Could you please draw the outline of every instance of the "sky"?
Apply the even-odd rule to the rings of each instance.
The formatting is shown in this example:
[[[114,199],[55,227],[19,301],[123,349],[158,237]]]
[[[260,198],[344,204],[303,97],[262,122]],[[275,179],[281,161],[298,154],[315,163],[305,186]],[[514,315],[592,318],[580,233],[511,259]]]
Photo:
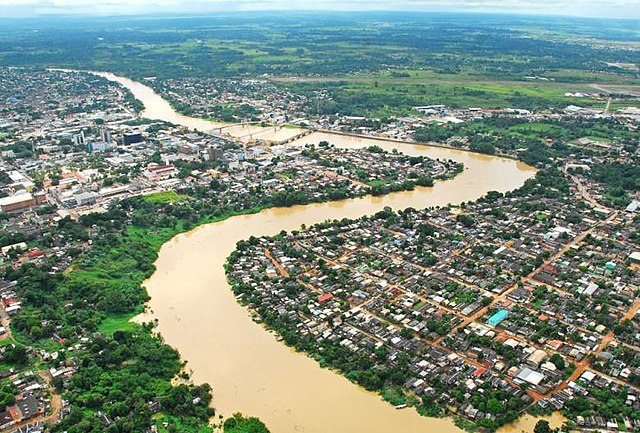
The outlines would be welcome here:
[[[402,0],[0,0],[0,16],[9,17],[27,17],[47,15],[109,15],[161,13],[178,13],[182,14],[264,10],[333,10],[366,11],[379,10],[513,13],[547,15],[564,15],[590,17],[638,19],[640,28],[640,0]]]

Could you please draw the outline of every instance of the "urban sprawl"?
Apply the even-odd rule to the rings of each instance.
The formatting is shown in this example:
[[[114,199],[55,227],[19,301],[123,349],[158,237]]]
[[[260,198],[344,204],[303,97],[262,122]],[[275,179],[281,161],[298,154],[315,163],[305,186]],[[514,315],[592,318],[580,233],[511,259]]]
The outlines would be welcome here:
[[[103,324],[110,314],[136,313],[147,298],[139,282],[152,271],[152,256],[129,245],[153,245],[197,225],[270,207],[321,202],[428,187],[454,177],[465,169],[459,162],[404,155],[401,142],[392,153],[377,146],[343,150],[326,140],[300,146],[294,139],[316,130],[446,146],[521,159],[540,170],[519,189],[506,193],[491,192],[474,202],[424,209],[389,209],[355,220],[329,221],[293,232],[242,241],[227,262],[226,273],[238,300],[283,340],[367,389],[376,391],[399,409],[411,406],[428,416],[454,415],[462,427],[480,426],[492,431],[528,412],[538,415],[561,411],[572,430],[640,430],[640,187],[637,107],[609,110],[609,103],[634,97],[607,93],[566,95],[571,102],[563,109],[535,112],[519,109],[452,108],[445,105],[416,106],[408,116],[383,119],[320,113],[319,105],[331,100],[330,91],[304,96],[269,80],[145,80],[183,113],[230,122],[234,127],[201,132],[143,117],[140,104],[126,89],[93,74],[7,68],[0,70],[0,246],[3,274],[0,284],[0,430],[38,429],[50,422],[86,417],[105,426],[132,421],[132,408],[110,405],[109,409],[79,414],[73,407],[91,406],[89,391],[94,386],[88,354],[108,366],[109,336],[125,346],[128,336]],[[79,293],[81,285],[99,275],[93,270],[124,246],[134,259],[135,282],[108,276],[123,292]],[[209,417],[210,392],[182,377],[190,417]],[[179,413],[167,395],[151,395],[139,402],[146,431],[159,431],[151,421],[154,413]],[[29,290],[47,279],[57,289],[45,302]],[[604,111],[574,105],[580,98],[609,100]],[[126,259],[104,273],[128,272]],[[174,377],[182,367],[176,366],[157,374]]]

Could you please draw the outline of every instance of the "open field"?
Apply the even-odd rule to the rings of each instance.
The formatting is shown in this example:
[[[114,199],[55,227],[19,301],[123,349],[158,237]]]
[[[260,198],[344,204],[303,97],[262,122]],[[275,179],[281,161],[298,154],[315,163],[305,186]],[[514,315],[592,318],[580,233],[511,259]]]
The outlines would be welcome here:
[[[606,98],[600,97],[589,98],[567,97],[565,93],[584,93],[595,94],[601,92],[588,83],[530,82],[525,81],[483,80],[471,79],[467,76],[434,76],[424,77],[424,74],[411,72],[410,77],[396,78],[385,76],[350,77],[349,79],[337,79],[331,78],[326,81],[318,77],[307,80],[276,79],[280,83],[294,91],[311,97],[315,91],[324,90],[331,94],[333,101],[319,107],[320,111],[326,113],[338,112],[346,114],[380,117],[402,114],[410,114],[413,106],[441,104],[454,108],[483,107],[488,108],[498,108],[509,107],[533,110],[551,108],[563,108],[570,105],[604,109],[606,105]],[[638,99],[617,99],[611,107],[615,108],[640,105]],[[626,88],[640,90],[640,86],[631,85]]]

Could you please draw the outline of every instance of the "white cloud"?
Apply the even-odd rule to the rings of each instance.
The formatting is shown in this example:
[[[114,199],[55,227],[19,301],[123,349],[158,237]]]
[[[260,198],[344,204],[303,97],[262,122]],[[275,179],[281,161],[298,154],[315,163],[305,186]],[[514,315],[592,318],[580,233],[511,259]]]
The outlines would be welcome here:
[[[78,14],[95,15],[171,12],[193,13],[202,12],[221,12],[235,10],[421,10],[490,12],[568,15],[599,17],[640,18],[640,0],[492,0],[315,0],[135,0],[0,0],[0,16],[50,14]]]

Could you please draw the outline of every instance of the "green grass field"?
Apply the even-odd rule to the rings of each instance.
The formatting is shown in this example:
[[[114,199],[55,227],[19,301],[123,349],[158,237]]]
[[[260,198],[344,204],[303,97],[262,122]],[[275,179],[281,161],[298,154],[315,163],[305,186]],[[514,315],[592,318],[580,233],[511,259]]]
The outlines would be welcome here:
[[[151,194],[144,196],[144,200],[150,203],[174,203],[183,200],[185,196],[180,195],[173,191],[165,191]]]
[[[111,336],[118,331],[126,331],[130,332],[140,327],[140,325],[131,321],[132,318],[139,314],[138,312],[134,313],[131,313],[109,316],[102,321],[98,326],[98,331],[106,335]]]
[[[454,74],[444,74],[423,70],[404,70],[379,73],[365,73],[340,76],[294,78],[277,77],[271,78],[274,82],[309,96],[320,90],[328,90],[334,100],[324,111],[328,112],[335,111],[344,114],[378,117],[413,114],[411,106],[440,104],[455,108],[481,107],[486,108],[520,108],[534,110],[563,108],[569,105],[578,105],[586,108],[605,109],[607,99],[586,97],[581,98],[565,96],[566,93],[578,93],[597,94],[603,92],[597,87],[597,83],[612,85],[624,83],[627,89],[640,91],[640,80],[606,73],[586,73],[582,71],[563,71],[561,81],[526,80],[523,75],[516,80],[491,79],[467,70]],[[631,106],[640,107],[640,99],[613,99],[611,110]]]

